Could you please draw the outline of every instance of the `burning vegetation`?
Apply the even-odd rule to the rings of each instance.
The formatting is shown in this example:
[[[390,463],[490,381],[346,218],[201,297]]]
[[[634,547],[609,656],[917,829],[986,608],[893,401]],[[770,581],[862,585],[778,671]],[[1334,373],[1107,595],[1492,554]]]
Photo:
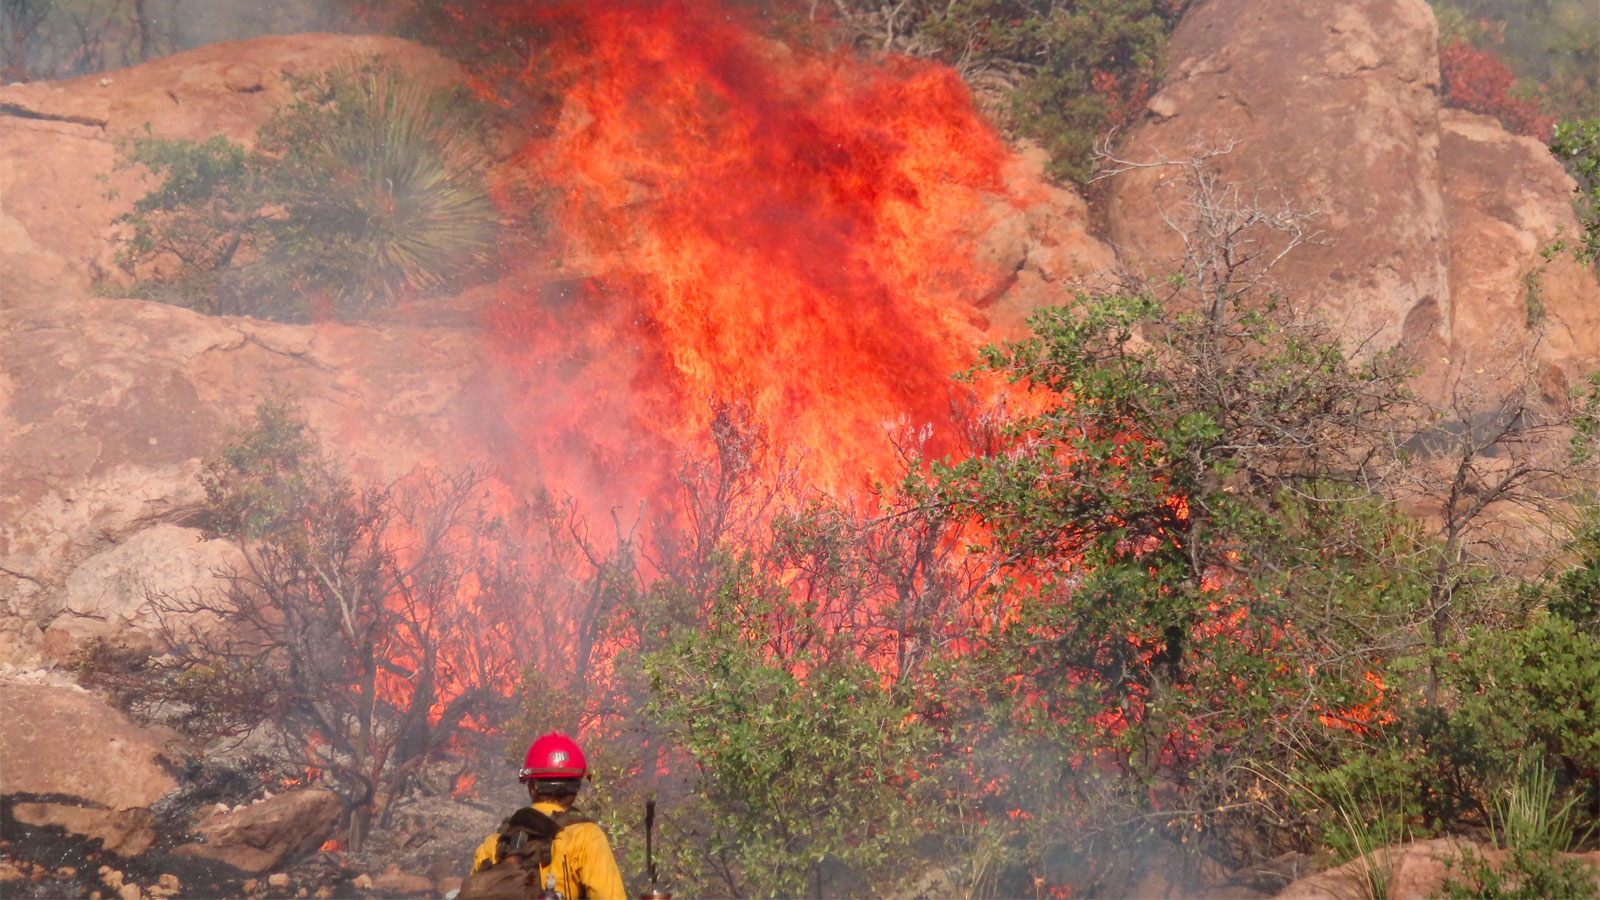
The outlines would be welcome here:
[[[483,374],[482,469],[420,469],[387,485],[359,481],[289,403],[267,403],[204,468],[198,525],[239,549],[218,590],[152,594],[167,644],[149,658],[86,658],[86,674],[142,716],[248,749],[279,787],[321,785],[338,795],[344,828],[325,854],[359,853],[418,794],[472,798],[502,739],[559,729],[582,735],[601,775],[584,807],[609,829],[628,877],[644,871],[636,808],[660,799],[662,879],[687,895],[1126,895],[1156,859],[1260,872],[1252,887],[1279,888],[1300,853],[1324,845],[1352,854],[1373,837],[1479,829],[1508,841],[1501,797],[1538,790],[1566,836],[1517,864],[1541,878],[1600,814],[1600,674],[1594,474],[1600,383],[1553,404],[1529,377],[1502,378],[1487,404],[1428,408],[1407,390],[1409,360],[1352,345],[1273,278],[1274,263],[1317,237],[1311,211],[1261,206],[1216,174],[1220,150],[1162,162],[1185,255],[1153,281],[1122,275],[1035,313],[1029,338],[986,348],[984,306],[1005,278],[979,244],[992,215],[1037,201],[1010,194],[1002,175],[1011,155],[955,70],[933,61],[840,48],[786,18],[781,42],[742,5],[620,2],[440,4],[424,8],[469,73],[466,93],[429,95],[375,64],[310,79],[253,148],[136,141],[128,156],[160,182],[124,221],[140,291],[216,313],[407,318],[476,279]],[[1524,538],[1579,511],[1559,550]],[[370,128],[403,130],[403,158],[386,157]],[[1177,16],[1174,4],[1129,4],[1151,17]]]

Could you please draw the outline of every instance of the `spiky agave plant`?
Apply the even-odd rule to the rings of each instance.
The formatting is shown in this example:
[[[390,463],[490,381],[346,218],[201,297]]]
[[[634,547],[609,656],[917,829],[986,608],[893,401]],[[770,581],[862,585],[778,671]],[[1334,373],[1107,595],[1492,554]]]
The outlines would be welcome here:
[[[1564,853],[1588,836],[1587,832],[1580,835],[1574,821],[1574,812],[1579,809],[1581,795],[1574,793],[1563,803],[1558,803],[1554,774],[1549,772],[1541,758],[1536,757],[1530,762],[1520,762],[1509,784],[1490,798],[1486,810],[1492,843],[1498,849],[1518,849],[1540,852]]]
[[[485,265],[495,241],[497,217],[484,185],[485,155],[473,107],[456,92],[431,87],[380,61],[332,69],[296,83],[299,100],[260,131],[260,150],[275,157],[282,214],[274,217],[268,265],[286,270],[283,278],[300,291],[318,295],[338,315],[359,317],[403,297],[447,290],[464,274]]]

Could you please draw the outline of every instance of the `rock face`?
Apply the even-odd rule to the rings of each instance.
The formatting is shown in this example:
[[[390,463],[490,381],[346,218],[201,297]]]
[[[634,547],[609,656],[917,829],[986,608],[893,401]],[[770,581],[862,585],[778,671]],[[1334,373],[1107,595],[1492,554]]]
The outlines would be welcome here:
[[[1579,266],[1569,253],[1556,254],[1547,262],[1539,252],[1563,236],[1570,239],[1579,231],[1569,206],[1574,184],[1539,141],[1509,134],[1494,119],[1449,108],[1440,113],[1440,160],[1444,172],[1447,216],[1450,226],[1450,294],[1453,313],[1449,335],[1449,356],[1456,371],[1501,370],[1515,363],[1536,338],[1540,343],[1536,351],[1557,395],[1564,390],[1573,365],[1600,356],[1600,285],[1593,271]]]
[[[149,807],[177,785],[163,766],[161,740],[86,692],[71,685],[0,679],[0,793],[12,801],[12,813],[18,820],[31,825],[53,825],[103,841],[106,849],[128,856],[142,852],[153,842],[155,818]]]
[[[0,651],[12,663],[67,658],[80,639],[140,623],[144,590],[206,586],[212,569],[231,559],[228,547],[199,542],[197,532],[180,526],[201,495],[196,479],[201,459],[226,443],[229,428],[248,422],[257,403],[266,398],[295,399],[327,444],[357,460],[357,475],[377,481],[399,476],[424,459],[461,460],[461,417],[472,414],[472,402],[464,396],[478,366],[471,335],[460,330],[340,326],[297,327],[249,320],[210,318],[172,306],[65,296],[48,305],[27,305],[0,315],[0,453],[7,463],[0,475],[0,598],[9,606],[11,640]],[[54,628],[48,649],[43,641],[45,628]]]
[[[1236,146],[1215,161],[1222,176],[1262,206],[1318,210],[1322,244],[1298,248],[1275,272],[1275,282],[1310,300],[1353,340],[1381,348],[1404,344],[1429,368],[1425,389],[1437,390],[1448,379],[1504,362],[1541,336],[1543,365],[1557,365],[1567,378],[1600,359],[1600,330],[1594,327],[1600,284],[1568,260],[1545,265],[1538,252],[1561,230],[1576,231],[1569,203],[1572,184],[1549,153],[1535,141],[1511,136],[1489,119],[1439,108],[1436,24],[1424,0],[1346,0],[1330,5],[1283,5],[1254,0],[1209,0],[1191,10],[1172,37],[1170,82],[1149,102],[1150,115],[1121,144],[1117,155],[1133,161],[1188,158],[1197,146]],[[1161,216],[1186,200],[1165,169],[1138,169],[1115,180],[1110,211],[1113,240],[1127,265],[1159,273],[1180,249]],[[1529,275],[1539,280],[1538,316],[1528,314]]]
[[[341,804],[333,793],[321,790],[305,790],[275,796],[233,811],[215,814],[202,821],[194,830],[204,840],[175,847],[174,854],[217,860],[246,872],[258,873],[274,868],[290,857],[316,849],[333,834],[341,815]]]
[[[1005,175],[1021,206],[1007,209],[1004,201],[990,204],[995,223],[980,241],[980,254],[1007,278],[979,305],[988,322],[989,332],[997,339],[1015,339],[1026,335],[1026,316],[1038,307],[1062,302],[1064,292],[1078,285],[1087,285],[1116,266],[1117,260],[1109,245],[1090,234],[1088,208],[1083,198],[1071,189],[1050,184],[1043,171],[1049,158],[1040,147],[1024,144]]]
[[[291,97],[290,78],[382,55],[421,79],[442,82],[459,77],[458,69],[431,50],[397,39],[311,33],[206,47],[119,71],[72,80],[0,87],[0,327],[0,557],[0,663],[66,659],[83,641],[149,625],[141,610],[145,591],[206,587],[212,570],[232,560],[229,548],[203,543],[180,523],[198,498],[197,465],[266,396],[303,399],[308,418],[328,437],[375,433],[373,421],[416,415],[404,432],[417,440],[384,440],[365,460],[373,477],[398,475],[430,452],[433,429],[422,421],[451,401],[471,352],[459,353],[458,333],[380,332],[376,329],[300,328],[198,317],[179,309],[88,297],[94,279],[115,265],[114,218],[145,190],[133,172],[113,170],[116,142],[135,135],[201,140],[217,133],[249,146],[257,128]]]
[[[66,658],[90,640],[100,640],[114,646],[154,649],[148,638],[159,627],[147,605],[150,593],[182,596],[196,589],[204,591],[212,588],[213,572],[244,568],[243,558],[235,546],[225,541],[205,541],[200,530],[159,523],[87,560],[69,574],[59,598],[61,609],[40,609],[38,618],[49,618],[52,624],[44,636],[46,649],[53,658]]]
[[[1130,134],[1119,153],[1129,159],[1185,158],[1197,144],[1238,146],[1218,162],[1225,179],[1243,184],[1247,199],[1259,190],[1265,205],[1274,205],[1280,188],[1294,207],[1324,211],[1318,225],[1335,241],[1330,247],[1304,246],[1280,273],[1283,282],[1311,289],[1319,306],[1360,336],[1374,335],[1386,346],[1398,341],[1409,318],[1418,334],[1442,327],[1444,318],[1416,311],[1438,306],[1448,300],[1448,237],[1438,158],[1436,24],[1425,0],[1350,0],[1330,5],[1271,4],[1255,0],[1212,0],[1191,10],[1172,37],[1169,83],[1149,102],[1154,118]],[[1183,199],[1161,186],[1166,172],[1147,168],[1117,179],[1111,212],[1113,240],[1127,260],[1155,267],[1177,255],[1177,246],[1160,213]]]
[[[1472,887],[1462,869],[1462,860],[1465,853],[1484,860],[1498,872],[1511,854],[1507,851],[1490,849],[1474,842],[1447,838],[1438,838],[1383,849],[1364,859],[1353,860],[1335,868],[1295,881],[1277,895],[1278,900],[1342,900],[1369,895],[1364,885],[1363,872],[1376,868],[1388,875],[1389,887],[1386,896],[1396,900],[1423,900],[1446,895],[1446,881],[1466,882],[1467,887]],[[1600,892],[1600,851],[1584,854],[1559,854],[1560,859],[1575,859],[1596,867],[1595,891]]]

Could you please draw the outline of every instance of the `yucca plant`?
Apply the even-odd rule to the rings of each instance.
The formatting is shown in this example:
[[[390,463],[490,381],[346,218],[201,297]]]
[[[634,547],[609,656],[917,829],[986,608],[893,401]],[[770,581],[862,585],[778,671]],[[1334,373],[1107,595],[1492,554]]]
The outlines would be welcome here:
[[[1330,804],[1356,861],[1358,885],[1363,900],[1385,900],[1391,896],[1395,866],[1394,845],[1403,839],[1402,829],[1395,827],[1380,800],[1373,804],[1371,815],[1347,785],[1339,784],[1331,793]]]
[[[1295,772],[1283,773],[1265,772],[1246,766],[1247,770],[1291,796],[1295,795],[1321,817],[1323,811],[1331,814],[1332,822],[1323,829],[1325,842],[1342,857],[1355,862],[1354,877],[1359,900],[1386,900],[1392,893],[1396,862],[1394,846],[1409,838],[1402,805],[1386,802],[1384,794],[1376,790],[1359,790],[1354,788],[1347,773],[1332,771],[1313,776]],[[1312,782],[1322,785],[1320,791]]]
[[[281,200],[286,214],[276,225],[275,241],[288,262],[302,261],[342,315],[361,315],[406,295],[439,291],[450,286],[463,274],[484,264],[493,245],[497,221],[483,183],[484,158],[476,123],[458,93],[429,88],[387,64],[374,62],[332,70],[295,84],[301,99],[261,131],[261,149],[274,156],[285,175]]]
[[[1531,763],[1520,764],[1510,785],[1490,798],[1487,811],[1491,841],[1497,849],[1512,849],[1552,853],[1566,852],[1576,845],[1579,838],[1573,814],[1581,798],[1574,794],[1558,806],[1556,786],[1542,759],[1535,758]]]
[[[485,186],[486,161],[477,105],[462,93],[425,84],[376,59],[293,80],[296,100],[258,130],[256,150],[248,151],[217,137],[203,144],[146,138],[124,147],[124,166],[143,166],[161,182],[118,221],[131,229],[121,260],[125,270],[145,280],[101,290],[180,304],[214,314],[241,314],[291,321],[329,316],[361,318],[404,298],[442,294],[488,264],[499,222]]]

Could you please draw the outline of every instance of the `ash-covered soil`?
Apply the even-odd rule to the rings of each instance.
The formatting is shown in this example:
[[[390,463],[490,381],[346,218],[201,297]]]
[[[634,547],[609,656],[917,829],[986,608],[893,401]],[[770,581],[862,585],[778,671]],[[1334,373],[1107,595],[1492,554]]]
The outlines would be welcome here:
[[[214,773],[209,779],[190,783],[161,812],[157,844],[144,853],[128,858],[104,850],[100,841],[71,834],[58,827],[37,827],[17,821],[11,813],[12,804],[38,798],[15,795],[0,800],[0,899],[81,897],[89,900],[240,897],[261,900],[288,898],[334,898],[441,897],[465,875],[475,846],[516,803],[509,798],[505,811],[493,811],[487,803],[432,797],[405,800],[396,804],[387,827],[375,827],[360,852],[329,850],[314,852],[269,873],[245,873],[224,864],[169,852],[187,838],[177,824],[186,818],[182,811],[221,801]]]

